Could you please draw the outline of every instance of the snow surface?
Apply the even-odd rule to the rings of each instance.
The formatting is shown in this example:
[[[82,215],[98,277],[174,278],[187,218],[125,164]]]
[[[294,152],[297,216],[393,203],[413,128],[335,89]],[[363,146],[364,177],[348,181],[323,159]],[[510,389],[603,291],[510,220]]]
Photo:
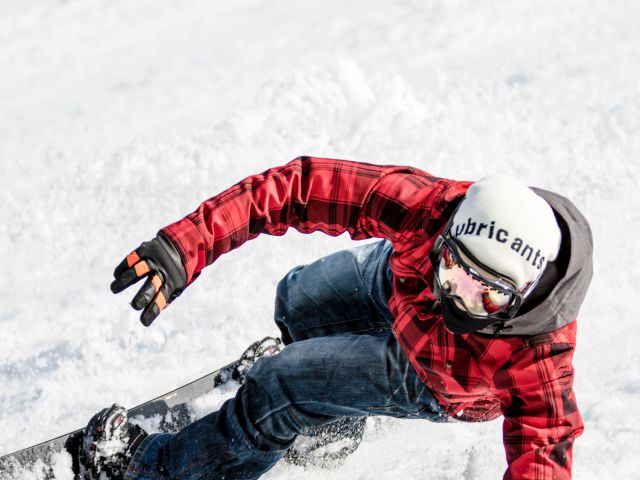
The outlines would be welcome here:
[[[637,448],[640,438],[640,355],[637,310],[639,209],[640,99],[640,4],[635,0],[494,1],[454,0],[363,1],[313,0],[158,1],[90,0],[0,0],[0,455],[82,426],[97,410],[115,401],[130,407],[195,378],[236,357],[253,340],[276,332],[271,319],[275,284],[291,267],[352,244],[349,239],[291,233],[283,238],[263,237],[220,259],[148,329],[141,326],[128,304],[133,292],[115,296],[108,289],[113,268],[124,255],[163,226],[190,212],[198,203],[240,179],[303,154],[417,166],[437,175],[469,180],[500,171],[570,197],[591,221],[595,243],[595,278],[581,312],[575,388],[587,429],[574,448],[575,479],[639,478]],[[479,425],[446,425],[384,419],[368,430],[364,445],[341,467],[330,472],[278,464],[265,479],[499,479],[505,466],[500,421]]]

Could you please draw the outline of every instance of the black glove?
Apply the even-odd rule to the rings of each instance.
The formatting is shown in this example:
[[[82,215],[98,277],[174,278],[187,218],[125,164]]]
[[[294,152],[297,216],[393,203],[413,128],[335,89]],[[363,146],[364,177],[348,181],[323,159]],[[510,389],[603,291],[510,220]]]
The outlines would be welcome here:
[[[113,293],[118,293],[145,277],[149,277],[134,297],[131,304],[134,309],[142,311],[140,319],[143,325],[149,326],[164,308],[182,293],[187,283],[185,269],[180,255],[176,248],[166,235],[161,232],[153,239],[143,243],[123,260],[116,268],[114,272],[115,279],[110,286]]]
[[[77,477],[87,480],[96,480],[104,478],[119,480],[123,479],[129,464],[133,455],[142,442],[148,435],[140,426],[130,423],[127,419],[126,409],[114,403],[111,408],[106,408],[94,415],[83,431],[78,454],[79,473]]]

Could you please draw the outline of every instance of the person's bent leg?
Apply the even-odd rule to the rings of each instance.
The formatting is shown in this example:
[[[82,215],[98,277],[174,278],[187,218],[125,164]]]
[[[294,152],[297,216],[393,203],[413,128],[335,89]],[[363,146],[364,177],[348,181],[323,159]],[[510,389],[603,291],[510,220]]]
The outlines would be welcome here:
[[[178,478],[188,480],[205,479],[256,479],[277,462],[299,434],[310,428],[330,423],[343,416],[363,416],[375,414],[412,418],[425,418],[437,421],[447,418],[427,387],[422,384],[392,335],[386,332],[378,335],[343,335],[316,338],[293,343],[277,355],[260,359],[248,373],[245,384],[239,389],[235,398],[225,402],[221,410],[207,416],[175,435],[152,437],[144,442],[133,458],[126,479]]]
[[[388,262],[392,249],[388,242],[380,241],[337,252],[322,258],[308,265],[295,267],[278,283],[275,306],[275,320],[281,332],[285,344],[316,337],[347,333],[361,333],[376,329],[389,329],[393,320],[387,305],[391,290],[391,278]]]

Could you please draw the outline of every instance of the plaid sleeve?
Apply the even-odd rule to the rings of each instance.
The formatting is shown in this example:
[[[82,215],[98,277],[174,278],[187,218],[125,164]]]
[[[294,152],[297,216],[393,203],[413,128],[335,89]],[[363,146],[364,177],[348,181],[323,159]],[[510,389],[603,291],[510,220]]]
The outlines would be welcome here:
[[[161,230],[173,241],[181,254],[190,284],[203,268],[216,260],[220,255],[234,249],[262,233],[282,236],[290,226],[303,233],[321,231],[334,237],[347,231],[353,239],[376,237],[394,239],[410,230],[409,223],[419,217],[415,213],[416,192],[430,185],[436,179],[413,167],[381,166],[350,161],[308,157],[299,157],[285,165],[249,177],[203,203],[193,213]]]
[[[504,479],[524,479],[539,480],[571,478],[572,448],[575,438],[581,434],[584,428],[572,387],[574,375],[572,360],[575,341],[559,341],[556,335],[545,334],[526,341],[522,350],[514,354],[508,364],[497,373],[495,383],[502,406],[502,412],[504,416],[503,437],[508,464]],[[570,329],[575,332],[575,321]]]

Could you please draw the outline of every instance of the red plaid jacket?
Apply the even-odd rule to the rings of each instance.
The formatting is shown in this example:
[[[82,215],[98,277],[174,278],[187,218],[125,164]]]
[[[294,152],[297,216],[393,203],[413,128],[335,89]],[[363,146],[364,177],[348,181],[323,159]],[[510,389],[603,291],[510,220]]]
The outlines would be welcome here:
[[[575,345],[576,321],[553,332],[532,337],[491,337],[474,334],[453,335],[444,327],[442,317],[431,310],[434,300],[432,291],[433,273],[428,254],[437,236],[445,226],[458,200],[464,195],[470,183],[434,177],[416,168],[396,166],[380,166],[341,160],[301,157],[287,164],[250,177],[205,202],[185,218],[163,229],[181,251],[190,284],[204,268],[220,256],[262,233],[282,236],[290,226],[303,233],[319,231],[335,236],[348,232],[353,239],[386,238],[393,244],[394,253],[389,261],[395,284],[389,306],[395,318],[393,331],[423,382],[428,385],[451,416],[468,421],[485,421],[504,415],[503,438],[508,465],[504,479],[566,479],[571,477],[571,450],[574,439],[583,431],[583,425],[572,389],[573,378],[572,357]]]

